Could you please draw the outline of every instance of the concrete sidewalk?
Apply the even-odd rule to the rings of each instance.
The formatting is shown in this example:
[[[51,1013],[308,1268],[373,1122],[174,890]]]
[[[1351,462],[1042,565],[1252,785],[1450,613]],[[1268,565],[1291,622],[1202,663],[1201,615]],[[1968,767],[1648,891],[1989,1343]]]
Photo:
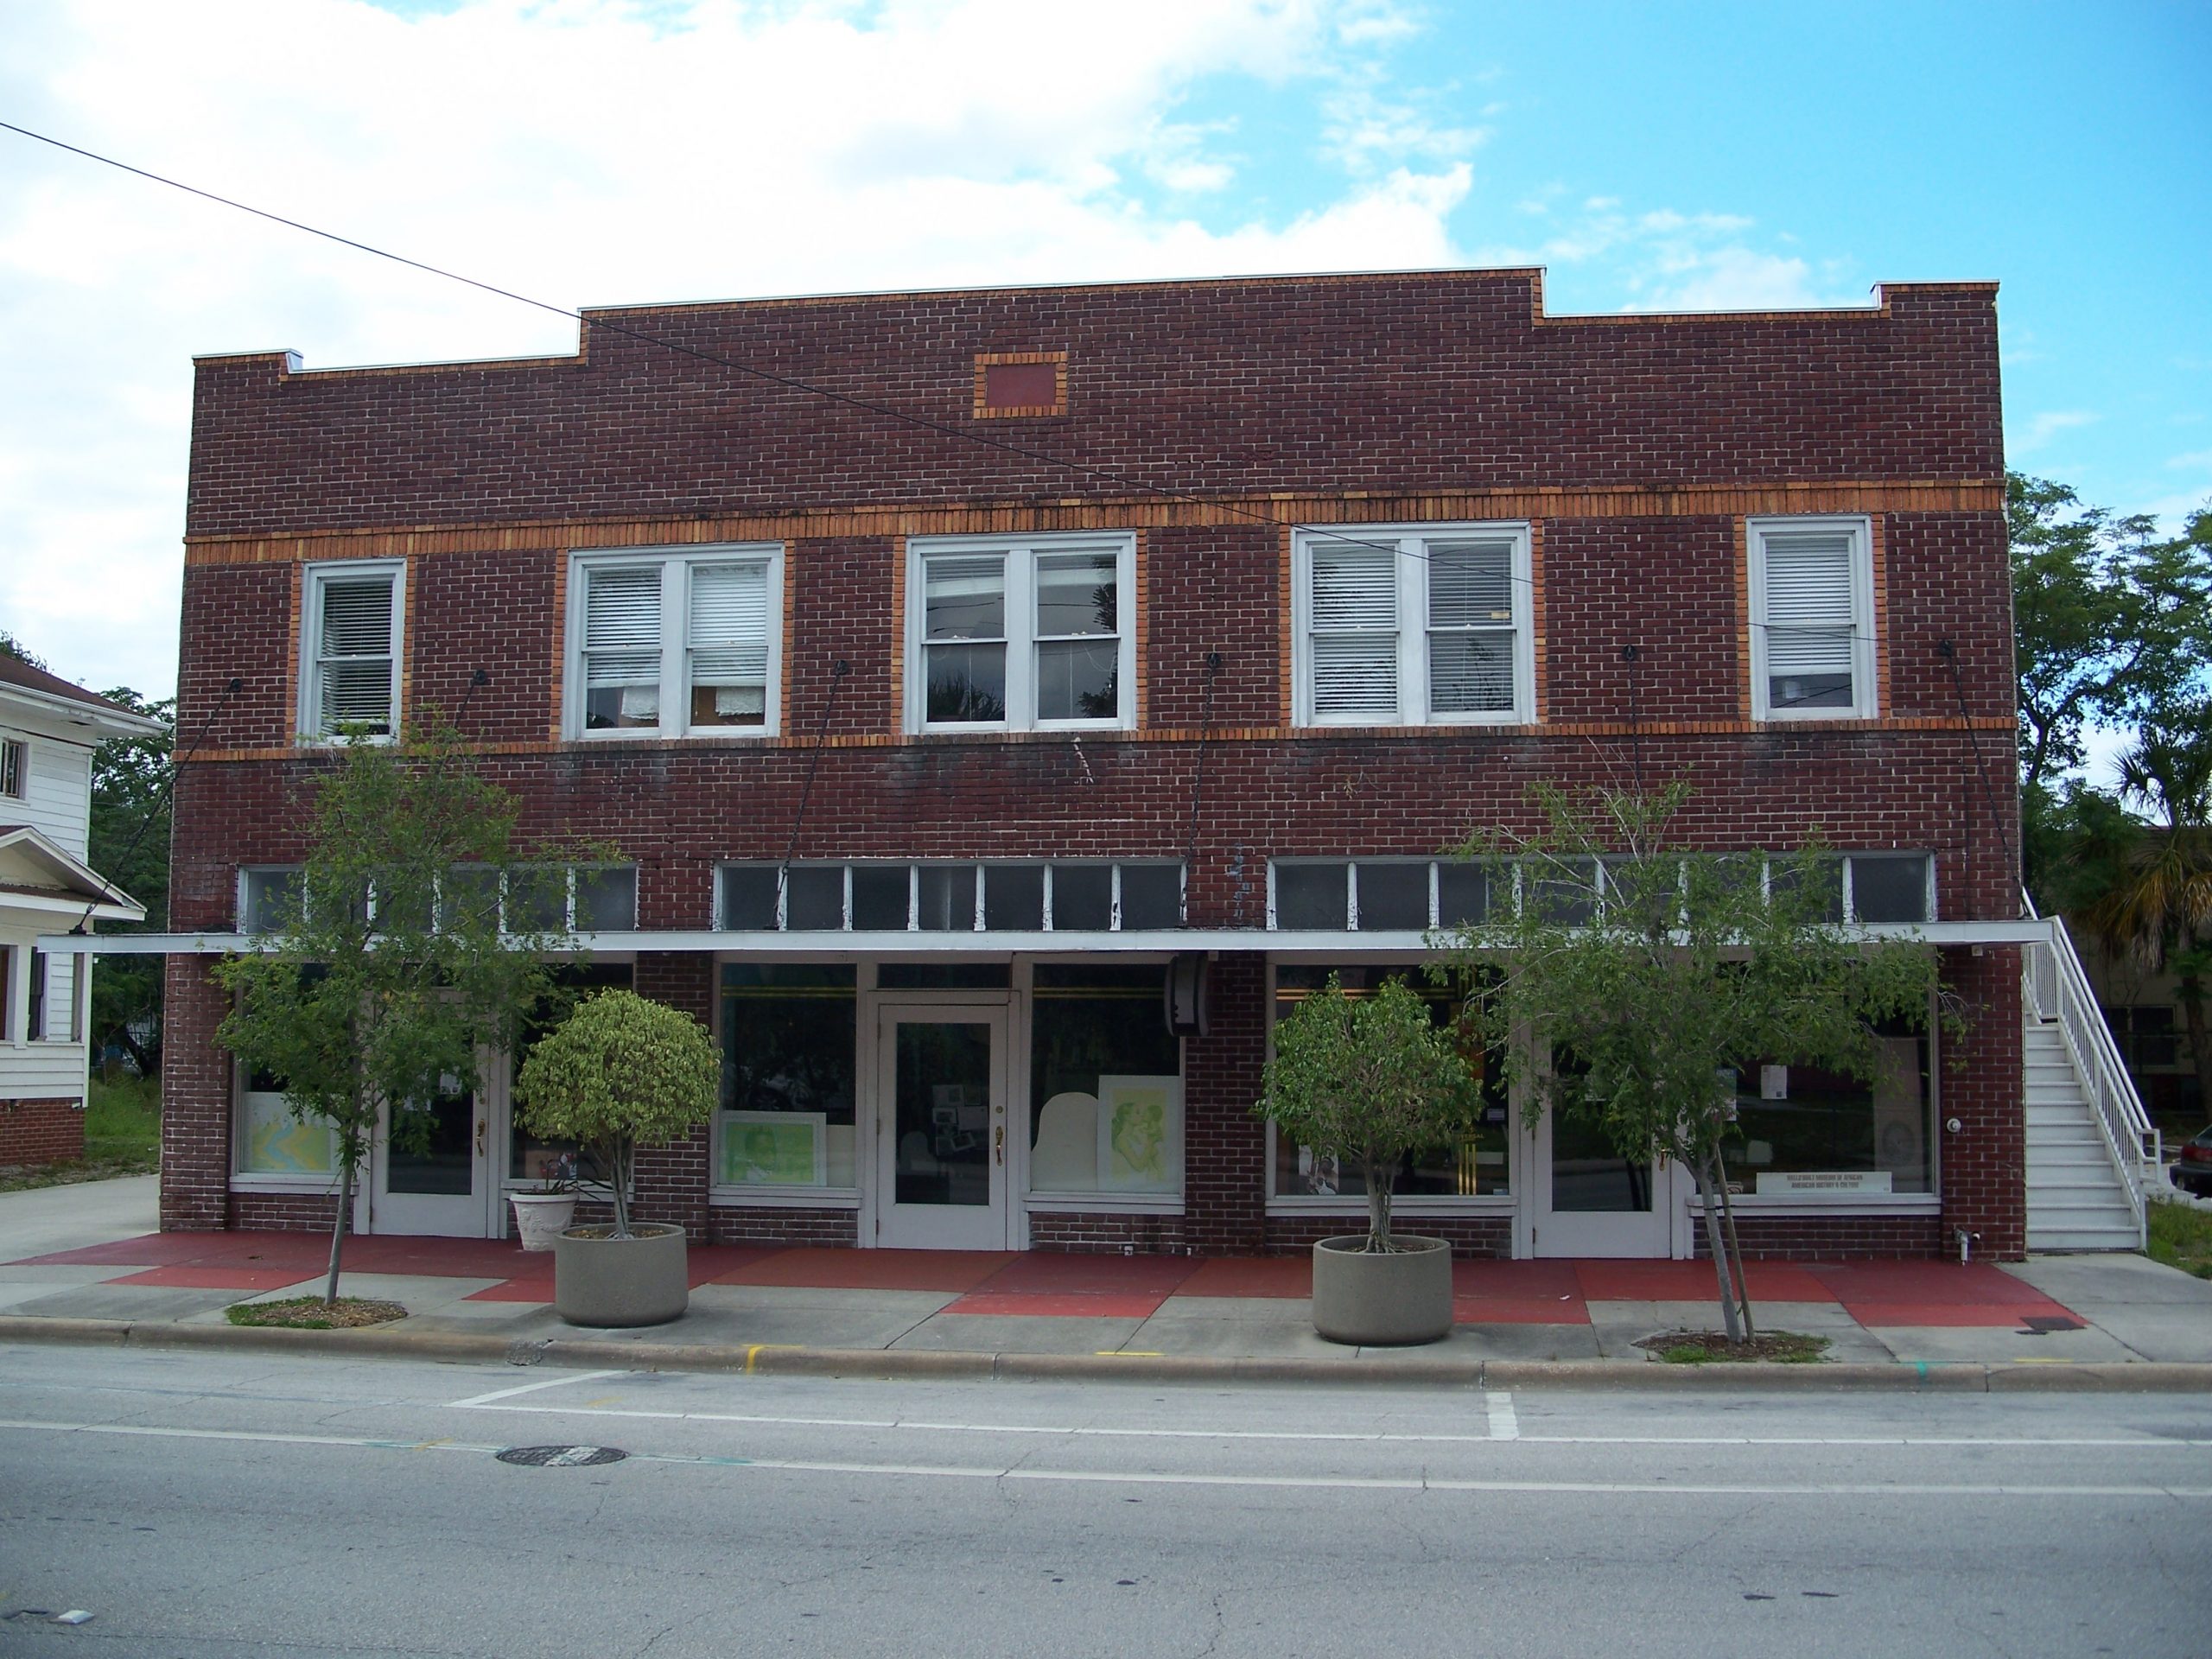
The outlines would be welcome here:
[[[1713,1329],[1718,1314],[1710,1263],[1648,1262],[1470,1262],[1455,1266],[1458,1325],[1446,1341],[1414,1349],[1349,1349],[1312,1332],[1305,1260],[693,1247],[691,1309],[674,1324],[634,1331],[586,1331],[565,1325],[551,1309],[550,1259],[499,1241],[366,1237],[347,1241],[344,1294],[399,1301],[410,1317],[370,1330],[317,1333],[232,1327],[223,1312],[232,1302],[318,1293],[327,1238],[304,1233],[156,1234],[143,1230],[145,1202],[130,1181],[0,1195],[0,1340],[69,1340],[411,1353],[423,1357],[692,1369],[921,1375],[1028,1375],[1491,1382],[1517,1379],[1655,1385],[2212,1388],[2212,1285],[2132,1255],[2052,1257],[2005,1267],[1937,1262],[1760,1262],[1751,1268],[1754,1308],[1763,1325],[1828,1337],[1828,1358],[1819,1365],[1680,1367],[1655,1363],[1637,1340],[1672,1329]]]

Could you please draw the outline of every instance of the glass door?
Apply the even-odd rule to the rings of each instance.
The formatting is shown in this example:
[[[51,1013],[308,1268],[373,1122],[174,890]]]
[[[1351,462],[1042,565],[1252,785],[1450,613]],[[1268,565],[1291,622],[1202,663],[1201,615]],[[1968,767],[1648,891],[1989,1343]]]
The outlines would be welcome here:
[[[876,1109],[878,1132],[875,1242],[883,1248],[1008,1249],[1010,1233],[1007,1154],[1007,1009],[1001,1006],[879,1006]]]
[[[475,1091],[457,1088],[428,1103],[402,1104],[391,1113],[373,1153],[371,1230],[376,1233],[478,1237],[491,1236],[489,1125],[486,1104]],[[410,1145],[396,1147],[391,1131],[411,1118]]]
[[[1624,1158],[1615,1149],[1599,1124],[1575,1119],[1562,1122],[1548,1109],[1537,1125],[1531,1230],[1532,1254],[1540,1257],[1668,1258],[1671,1254],[1673,1195],[1672,1166]]]

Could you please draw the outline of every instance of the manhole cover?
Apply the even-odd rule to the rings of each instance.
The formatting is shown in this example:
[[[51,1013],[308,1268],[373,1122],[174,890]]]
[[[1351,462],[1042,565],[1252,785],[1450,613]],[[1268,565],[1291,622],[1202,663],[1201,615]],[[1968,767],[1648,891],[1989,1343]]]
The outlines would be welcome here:
[[[624,1459],[628,1454],[620,1449],[603,1446],[564,1445],[547,1445],[510,1447],[495,1454],[498,1460],[512,1465],[542,1467],[590,1466],[609,1464]]]

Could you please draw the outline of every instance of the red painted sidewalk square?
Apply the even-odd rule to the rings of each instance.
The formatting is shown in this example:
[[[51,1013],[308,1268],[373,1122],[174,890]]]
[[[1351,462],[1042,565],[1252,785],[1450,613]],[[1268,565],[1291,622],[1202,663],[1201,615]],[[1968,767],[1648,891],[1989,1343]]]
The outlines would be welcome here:
[[[554,1299],[554,1283],[550,1274],[543,1277],[517,1278],[505,1281],[472,1294],[463,1300],[506,1303],[551,1303]]]
[[[1555,1324],[1589,1325],[1590,1319],[1586,1303],[1577,1298],[1531,1298],[1454,1295],[1453,1322],[1464,1325],[1503,1324]]]
[[[1175,1288],[1177,1296],[1264,1299],[1308,1299],[1312,1294],[1310,1256],[1211,1258],[1201,1261],[1195,1271]]]
[[[2008,1327],[2023,1325],[2027,1317],[2072,1316],[2056,1304],[2044,1300],[2024,1307],[1954,1302],[1934,1304],[1845,1303],[1845,1311],[1864,1327]]]
[[[1118,1256],[1074,1253],[1034,1253],[1015,1256],[976,1288],[995,1294],[1152,1295],[1156,1304],[1191,1279],[1198,1267],[1196,1258],[1155,1255]]]
[[[1014,1259],[1010,1253],[802,1248],[784,1249],[720,1274],[714,1283],[811,1287],[963,1292],[974,1288]]]

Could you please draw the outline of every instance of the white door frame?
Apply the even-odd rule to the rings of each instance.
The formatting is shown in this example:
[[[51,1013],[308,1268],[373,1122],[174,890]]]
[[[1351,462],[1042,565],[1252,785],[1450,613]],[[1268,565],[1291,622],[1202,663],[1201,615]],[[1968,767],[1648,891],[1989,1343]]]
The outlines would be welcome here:
[[[989,989],[862,992],[860,998],[863,1052],[857,1116],[860,1131],[856,1173],[862,1184],[858,1241],[864,1247],[1026,1250],[1028,1245],[1027,1217],[1020,1195],[1026,1191],[1027,1138],[1014,1107],[1022,1058],[1025,998],[1016,992]],[[901,1206],[895,1204],[895,1149],[892,1143],[896,1056],[891,1036],[899,1023],[984,1023],[993,1031],[992,1089],[987,1129],[993,1148],[991,1201],[969,1210],[970,1217],[992,1217],[941,1242],[914,1230],[915,1211],[947,1206]]]
[[[467,1194],[428,1195],[391,1192],[389,1185],[390,1109],[381,1111],[365,1181],[365,1216],[358,1218],[361,1230],[374,1234],[469,1237],[504,1237],[504,1139],[506,1089],[504,1055],[480,1055],[480,1085],[473,1091],[471,1188]]]

